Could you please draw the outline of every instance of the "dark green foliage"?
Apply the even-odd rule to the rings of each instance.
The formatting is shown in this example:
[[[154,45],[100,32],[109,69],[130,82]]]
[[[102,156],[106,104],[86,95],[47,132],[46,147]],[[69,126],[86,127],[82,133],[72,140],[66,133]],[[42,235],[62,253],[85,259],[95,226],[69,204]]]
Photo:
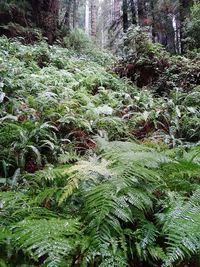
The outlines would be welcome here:
[[[184,91],[190,91],[200,84],[199,73],[200,71],[198,53],[193,60],[188,58],[179,56],[171,56],[160,44],[151,42],[147,34],[140,27],[130,27],[124,39],[124,42],[122,46],[122,60],[119,61],[119,65],[115,69],[116,73],[123,77],[128,77],[141,88],[147,86],[153,89],[157,94],[162,95],[168,93],[172,90],[177,88]]]
[[[199,34],[200,26],[200,4],[198,3],[192,7],[192,12],[190,21],[188,18],[187,27],[187,31],[188,41],[190,49],[199,49],[200,47],[199,42],[200,44],[200,38],[198,32]]]

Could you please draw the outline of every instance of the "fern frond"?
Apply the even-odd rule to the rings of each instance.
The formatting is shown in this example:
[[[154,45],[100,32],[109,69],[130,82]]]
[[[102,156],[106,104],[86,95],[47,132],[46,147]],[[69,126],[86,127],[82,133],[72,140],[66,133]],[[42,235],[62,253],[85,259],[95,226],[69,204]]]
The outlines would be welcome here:
[[[200,164],[194,162],[181,159],[181,160],[171,162],[167,163],[161,165],[162,172],[164,172],[164,174],[163,178],[167,185],[171,190],[190,192],[197,189],[199,187],[200,175]]]
[[[25,209],[29,207],[29,198],[26,194],[19,192],[0,192],[0,199],[1,207],[0,211],[1,217],[0,225],[9,225],[9,224],[20,220],[21,217],[16,215],[17,216],[12,216],[16,211]]]
[[[193,195],[187,202],[183,201],[179,201],[175,206],[168,210],[164,215],[164,219],[165,221],[162,232],[166,239],[166,246],[167,244],[166,253],[166,258],[163,265],[164,267],[173,266],[176,261],[183,260],[186,256],[190,256],[194,254],[198,254],[200,250],[200,190],[197,190]]]
[[[79,187],[80,183],[86,181],[91,180],[95,180],[99,177],[104,177],[104,179],[108,179],[110,176],[115,175],[113,171],[109,169],[109,162],[105,160],[103,160],[99,161],[98,158],[93,157],[88,160],[90,161],[80,161],[75,165],[70,168],[67,172],[69,178],[67,179],[67,183],[63,189],[63,193],[60,199],[59,204],[60,204],[71,195],[72,195],[73,191]]]
[[[118,141],[108,142],[102,138],[98,138],[98,143],[103,155],[107,158],[124,166],[126,166],[132,164],[137,164],[152,168],[154,168],[158,167],[160,163],[167,162],[171,160],[163,153],[160,153],[151,148],[148,147],[134,142],[122,142]]]
[[[12,239],[15,244],[32,258],[38,259],[42,257],[45,258],[44,262],[46,266],[50,267],[54,267],[61,266],[62,259],[66,259],[66,257],[70,257],[71,253],[75,251],[79,245],[80,235],[79,227],[80,227],[78,220],[70,219],[64,219],[50,218],[48,219],[27,219],[20,222],[12,227],[13,234]]]

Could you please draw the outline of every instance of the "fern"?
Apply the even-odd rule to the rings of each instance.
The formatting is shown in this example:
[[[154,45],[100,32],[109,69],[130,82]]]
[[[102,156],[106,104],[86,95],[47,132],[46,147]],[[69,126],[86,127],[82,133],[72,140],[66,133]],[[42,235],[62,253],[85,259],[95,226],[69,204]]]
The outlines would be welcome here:
[[[97,158],[93,157],[95,158],[90,158],[89,161],[79,161],[77,165],[75,165],[68,170],[67,173],[69,177],[67,180],[67,183],[63,189],[63,193],[61,197],[59,202],[60,204],[66,199],[70,196],[71,196],[75,189],[79,188],[80,184],[89,180],[97,180],[98,177],[104,177],[104,180],[107,176],[107,179],[115,173],[108,168],[109,164],[110,163],[104,160],[100,161]]]
[[[144,259],[144,260],[148,261],[150,257],[153,259],[158,260],[162,260],[165,258],[165,254],[163,250],[157,243],[157,239],[159,236],[159,232],[155,225],[153,223],[149,222],[146,220],[141,220],[140,225],[141,223],[141,227],[140,227],[133,233],[132,234],[136,240],[136,249],[139,257]]]
[[[79,230],[80,226],[78,220],[70,219],[64,219],[50,218],[48,219],[27,219],[18,223],[11,228],[13,233],[12,240],[16,246],[25,251],[28,255],[34,259],[45,258],[44,262],[45,266],[52,267],[61,266],[62,261],[71,255],[77,248],[80,242],[78,238],[81,235]]]
[[[137,266],[141,263],[145,266],[176,266],[199,254],[200,226],[199,210],[200,204],[199,184],[200,162],[198,143],[199,131],[198,89],[194,89],[194,93],[187,93],[172,90],[167,98],[156,96],[149,90],[139,90],[129,82],[121,79],[106,70],[103,62],[108,61],[109,57],[100,52],[96,53],[95,48],[90,44],[92,52],[85,47],[83,52],[78,47],[78,53],[56,45],[50,47],[44,42],[28,46],[1,37],[0,42],[0,67],[1,71],[0,92],[0,181],[1,185],[0,200],[0,265],[15,266],[87,266],[114,267]],[[96,138],[97,142],[93,141],[97,132],[108,139]],[[77,44],[81,36],[77,33],[72,38]],[[180,147],[172,149],[162,143]]]
[[[175,198],[172,198],[172,207],[165,212],[161,218],[164,223],[162,233],[165,237],[166,247],[166,257],[163,266],[174,266],[174,263],[184,259],[186,256],[191,257],[192,254],[198,254],[200,249],[200,205],[200,192],[198,189],[190,198],[187,202],[183,200]]]
[[[159,153],[155,150],[149,147],[139,144],[132,142],[120,142],[118,141],[108,142],[100,138],[98,138],[98,143],[103,155],[107,158],[124,166],[129,165],[130,163],[142,165],[148,167],[155,167],[159,166],[160,163],[170,161],[170,159],[163,153]]]

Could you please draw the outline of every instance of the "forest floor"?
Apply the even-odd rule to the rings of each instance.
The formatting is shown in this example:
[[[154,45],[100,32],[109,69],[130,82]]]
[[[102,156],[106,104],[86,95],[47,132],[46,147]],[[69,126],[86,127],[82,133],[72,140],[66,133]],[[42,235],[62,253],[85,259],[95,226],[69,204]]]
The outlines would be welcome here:
[[[44,42],[33,45],[26,45],[0,37],[0,214],[2,218],[0,225],[0,266],[86,266],[126,266],[132,259],[140,260],[142,266],[180,266],[189,255],[197,254],[200,235],[199,215],[200,193],[198,184],[200,167],[199,147],[200,129],[200,90],[198,86],[187,92],[176,87],[161,96],[147,87],[139,88],[126,78],[121,78],[113,72],[115,58],[98,49],[90,42],[84,47],[63,48],[58,45],[49,46]],[[71,226],[66,231],[66,222]],[[192,267],[198,267],[198,263],[193,263]],[[193,261],[198,262],[194,257]]]

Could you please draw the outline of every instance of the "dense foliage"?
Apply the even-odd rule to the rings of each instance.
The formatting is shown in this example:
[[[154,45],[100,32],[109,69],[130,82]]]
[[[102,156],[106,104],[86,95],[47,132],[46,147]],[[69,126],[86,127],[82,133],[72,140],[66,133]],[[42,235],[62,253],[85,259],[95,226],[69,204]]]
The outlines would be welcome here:
[[[66,49],[57,45],[51,46],[44,42],[26,46],[16,41],[11,41],[4,37],[0,38],[0,179],[1,188],[0,197],[0,266],[46,266],[50,267],[63,266],[118,266],[161,266],[165,267],[186,265],[199,266],[200,233],[200,190],[199,186],[200,160],[199,142],[200,136],[200,88],[195,84],[188,92],[174,84],[163,98],[148,88],[139,89],[128,80],[119,78],[113,71],[114,58],[99,50],[81,32],[74,32],[65,42]],[[165,54],[165,50],[151,46],[146,48],[154,59],[161,53]]]
[[[200,47],[199,43],[200,43],[199,31],[200,29],[200,3],[198,3],[192,7],[191,11],[192,11],[191,17],[190,21],[189,18],[187,24],[187,29],[188,43],[190,44],[190,48],[195,48],[199,49]]]
[[[180,89],[186,92],[190,91],[200,84],[200,79],[199,75],[200,71],[200,65],[199,54],[190,52],[188,56],[173,56],[169,53],[158,43],[152,43],[147,34],[139,27],[131,27],[126,34],[122,43],[121,44],[121,49],[120,53],[122,58],[116,68],[116,72],[123,76],[125,76],[129,78],[140,87],[148,86],[149,87],[159,94],[168,93],[175,88]]]

